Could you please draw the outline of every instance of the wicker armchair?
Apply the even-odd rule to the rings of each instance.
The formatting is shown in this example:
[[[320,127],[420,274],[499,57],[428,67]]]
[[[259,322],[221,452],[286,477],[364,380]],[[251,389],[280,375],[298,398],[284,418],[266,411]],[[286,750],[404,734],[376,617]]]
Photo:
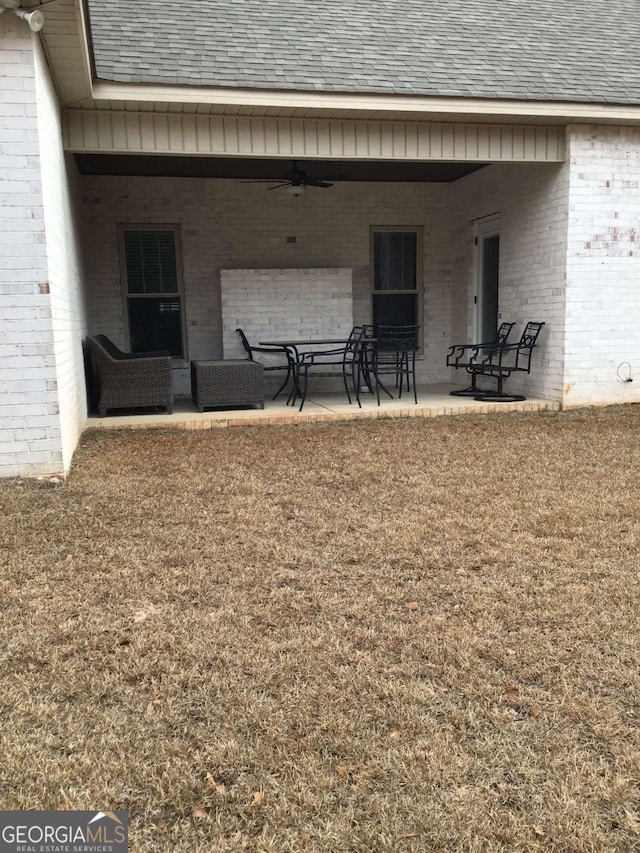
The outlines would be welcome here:
[[[171,414],[173,403],[171,372],[171,359],[168,353],[124,353],[108,338],[102,334],[86,339],[94,359],[99,382],[99,394],[98,409],[100,417],[104,417],[108,409],[154,407],[165,407]]]

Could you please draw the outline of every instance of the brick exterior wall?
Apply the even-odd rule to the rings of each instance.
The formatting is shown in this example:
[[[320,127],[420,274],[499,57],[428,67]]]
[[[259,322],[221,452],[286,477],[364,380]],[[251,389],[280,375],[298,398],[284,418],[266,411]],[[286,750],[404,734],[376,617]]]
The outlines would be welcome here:
[[[56,95],[41,47],[37,43],[36,56],[36,90],[43,200],[46,235],[46,248],[60,425],[59,430],[64,471],[68,470],[87,415],[87,409],[82,340],[86,333],[86,316],[84,300],[84,277],[82,263],[81,231],[77,213],[80,201],[79,177],[73,156],[64,154],[61,138],[60,111]]]
[[[46,242],[37,121],[34,38],[30,30],[13,15],[5,14],[0,19],[0,213],[2,219],[0,273],[0,470],[0,476],[14,476],[33,473],[59,473],[62,467],[55,360],[46,252]]]
[[[66,178],[59,169],[62,148],[55,97],[36,37],[19,18],[6,14],[0,17],[0,297],[0,476],[31,476],[41,474],[61,474],[68,468],[79,431],[63,427],[67,388],[64,370],[58,360],[63,350],[55,343],[59,306],[68,282],[66,266],[53,263],[55,256],[78,254],[78,241],[70,237],[61,198],[67,197]],[[42,123],[41,110],[48,114]]]
[[[563,404],[567,406],[601,403],[640,401],[640,128],[575,126],[568,131],[568,155],[570,174],[567,269],[565,365]],[[619,372],[625,377],[631,369],[634,382],[628,383],[619,380],[617,367],[626,362]]]
[[[455,281],[451,298],[464,309],[454,315],[459,320],[454,332],[459,340],[475,340],[473,254],[474,220],[499,212],[500,250],[499,299],[501,320],[517,322],[512,335],[518,336],[527,321],[543,321],[545,325],[532,361],[531,376],[511,376],[506,390],[555,399],[561,399],[564,373],[564,307],[568,204],[568,168],[564,165],[509,165],[495,164],[456,183],[453,188],[456,220],[453,231]]]
[[[273,270],[221,270],[221,294],[224,358],[245,358],[246,354],[235,329],[242,328],[251,343],[256,345],[260,340],[313,339],[347,339],[353,325],[353,299],[351,270],[311,269]],[[270,357],[266,355],[262,359],[266,365]],[[277,362],[282,362],[282,357],[276,357]]]
[[[283,192],[266,192],[263,185],[230,180],[88,177],[83,178],[89,322],[91,333],[106,333],[120,346],[127,347],[117,236],[117,224],[180,223],[189,359],[222,358],[223,346],[220,279],[222,269],[351,269],[353,284],[353,321],[369,322],[371,314],[370,279],[370,226],[420,226],[424,231],[424,257],[422,286],[425,354],[418,367],[422,381],[443,381],[449,376],[443,361],[452,326],[450,236],[447,215],[451,186],[444,184],[337,184],[329,190],[310,190],[298,199]],[[174,390],[179,394],[189,393],[189,371],[184,367],[174,369]]]

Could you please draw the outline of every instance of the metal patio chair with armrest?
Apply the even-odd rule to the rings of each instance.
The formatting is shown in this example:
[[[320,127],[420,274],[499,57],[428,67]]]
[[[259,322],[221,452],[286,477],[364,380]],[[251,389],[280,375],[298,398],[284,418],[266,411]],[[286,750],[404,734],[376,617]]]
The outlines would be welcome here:
[[[171,366],[171,358],[168,352],[126,353],[121,350],[105,335],[97,335],[86,339],[94,360],[99,384],[98,410],[100,417],[105,417],[107,410],[125,408],[164,407],[171,414],[173,407],[173,400]]]
[[[508,378],[514,373],[530,373],[532,354],[537,345],[537,340],[545,322],[528,322],[525,327],[520,339],[517,343],[500,345],[493,347],[478,348],[477,355],[471,361],[469,368],[473,375],[491,377],[497,379],[497,386],[495,391],[479,391],[473,399],[484,402],[511,402],[524,401],[526,397],[520,394],[506,394],[503,389],[504,380]]]
[[[451,391],[449,395],[458,396],[469,396],[474,397],[481,392],[476,386],[477,375],[469,369],[473,357],[481,350],[489,348],[493,349],[505,345],[515,324],[508,322],[503,322],[498,329],[496,336],[492,341],[472,344],[458,344],[450,346],[446,361],[447,366],[457,369],[465,369],[471,378],[471,384],[465,389]]]
[[[363,352],[363,366],[362,371],[367,385],[371,388],[375,387],[378,405],[380,405],[380,387],[391,399],[393,396],[380,377],[393,376],[395,385],[399,390],[398,396],[401,400],[405,380],[407,392],[413,387],[414,399],[417,406],[417,393],[415,367],[416,354],[419,348],[419,325],[390,326],[381,324],[373,327],[374,338],[371,343]]]
[[[254,346],[250,344],[244,332],[241,328],[237,328],[236,331],[240,337],[244,348],[248,356],[249,360],[261,362],[265,372],[286,370],[286,375],[284,380],[279,388],[273,397],[273,401],[280,395],[294,375],[295,367],[295,362],[290,351],[285,347],[270,346],[266,347],[262,346]],[[286,364],[265,364],[254,358],[254,353],[284,356],[286,359]]]
[[[298,362],[296,366],[296,374],[291,402],[295,404],[297,397],[301,399],[299,410],[301,412],[307,397],[309,375],[310,371],[315,377],[332,378],[342,378],[349,404],[353,403],[349,386],[350,381],[353,388],[353,392],[359,407],[361,408],[360,395],[360,382],[363,359],[363,347],[372,345],[373,341],[365,336],[363,326],[354,326],[345,345],[341,347],[328,350],[317,350],[300,353]]]

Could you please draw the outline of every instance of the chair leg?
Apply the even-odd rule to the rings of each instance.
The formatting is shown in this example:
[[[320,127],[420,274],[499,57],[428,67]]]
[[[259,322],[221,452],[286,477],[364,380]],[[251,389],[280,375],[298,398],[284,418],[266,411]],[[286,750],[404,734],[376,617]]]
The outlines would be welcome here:
[[[411,369],[415,404],[418,405],[417,392],[416,376],[415,363],[415,353],[412,353],[412,367]],[[407,355],[407,368],[408,366],[408,353]]]
[[[304,367],[304,380],[303,387],[301,393],[301,401],[299,411],[302,411],[302,409],[306,400],[308,383],[308,367]],[[299,370],[298,372],[298,382],[299,380]],[[297,391],[300,391],[299,387]]]
[[[287,385],[291,376],[291,365],[289,362],[287,370],[286,376],[282,384],[277,391],[273,397],[275,401],[285,388]]]
[[[356,358],[352,363],[352,380],[354,388],[354,392],[359,408],[362,408],[360,398],[360,389],[361,377],[360,364],[359,359]]]
[[[474,397],[478,394],[481,393],[477,387],[477,373],[471,373],[471,385],[464,389],[456,390],[449,392],[451,396],[455,396],[466,397],[464,396]]]
[[[372,370],[371,363],[371,359],[364,353],[361,360],[358,364],[359,382],[363,379],[370,393],[373,394],[374,392],[373,386],[371,380],[371,374]]]
[[[393,395],[388,389],[384,383],[380,380],[377,371],[375,374],[376,386],[378,393],[379,397],[379,388],[383,388],[382,389],[390,399],[393,399]],[[399,399],[401,396],[401,390],[399,393]]]
[[[404,371],[406,372],[407,387],[406,389],[408,393],[411,389],[410,388],[409,363],[409,352],[404,352],[401,356]]]
[[[348,384],[347,371],[347,365],[343,363],[342,375],[346,393],[348,400],[350,406],[352,401],[351,396]],[[353,369],[352,371],[352,377],[353,375]],[[354,389],[355,391],[355,384]]]
[[[497,378],[497,387],[495,392],[486,392],[479,394],[475,397],[475,400],[483,402],[495,402],[499,403],[504,402],[517,402],[526,400],[525,395],[515,394],[508,394],[503,391],[503,387],[504,379],[508,378],[510,374],[508,373],[506,377],[501,374],[495,378]]]
[[[407,391],[409,390],[408,383],[409,383],[408,374],[408,362],[407,364],[407,368],[405,371],[404,358],[404,354],[400,354],[399,357],[400,361],[399,386],[399,390],[398,399],[401,400],[405,384],[405,375],[407,378]]]
[[[293,377],[292,386],[291,390],[287,399],[286,404],[294,406],[298,396],[299,396],[299,369],[297,365],[293,365],[292,370]]]

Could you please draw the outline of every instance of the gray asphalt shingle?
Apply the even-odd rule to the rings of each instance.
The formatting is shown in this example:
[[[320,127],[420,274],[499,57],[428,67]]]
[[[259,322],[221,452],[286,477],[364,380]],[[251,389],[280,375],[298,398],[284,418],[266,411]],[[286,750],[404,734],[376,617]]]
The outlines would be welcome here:
[[[322,2],[270,0],[152,0],[88,0],[97,77],[109,81],[309,91],[382,93],[432,96],[640,104],[640,0],[438,0],[326,0]]]

